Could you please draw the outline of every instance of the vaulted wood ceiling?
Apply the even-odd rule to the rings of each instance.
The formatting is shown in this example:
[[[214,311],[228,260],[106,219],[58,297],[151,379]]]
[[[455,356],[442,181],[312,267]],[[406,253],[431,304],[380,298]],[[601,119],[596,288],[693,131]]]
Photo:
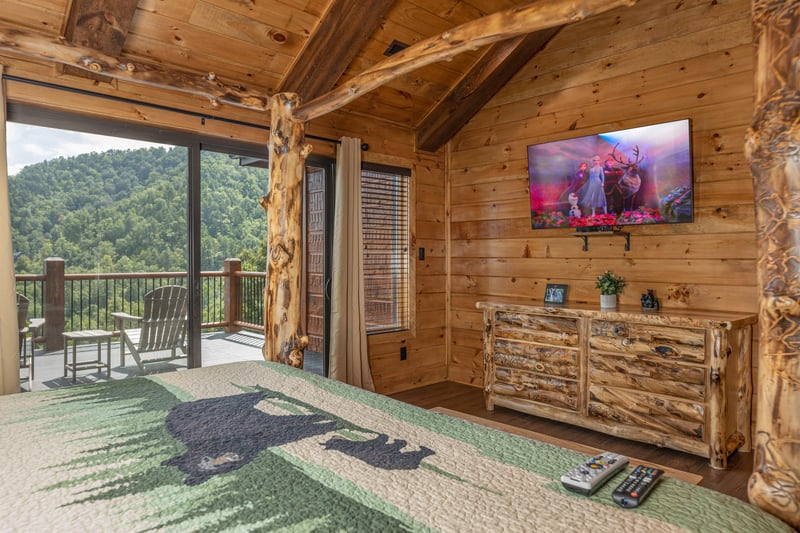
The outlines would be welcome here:
[[[411,45],[459,25],[497,11],[528,4],[531,0],[3,0],[0,26],[45,34],[52,38],[62,36],[69,43],[98,50],[108,56],[152,66],[167,71],[202,76],[211,73],[224,83],[263,93],[297,92],[305,102],[319,96],[386,58],[385,53],[395,41]],[[348,104],[345,110],[372,120],[383,120],[417,129],[418,148],[434,152],[444,144],[558,31],[556,27],[462,54],[449,61],[426,66],[393,81]],[[91,74],[74,67],[58,66],[61,76],[81,76],[103,81],[103,74]]]

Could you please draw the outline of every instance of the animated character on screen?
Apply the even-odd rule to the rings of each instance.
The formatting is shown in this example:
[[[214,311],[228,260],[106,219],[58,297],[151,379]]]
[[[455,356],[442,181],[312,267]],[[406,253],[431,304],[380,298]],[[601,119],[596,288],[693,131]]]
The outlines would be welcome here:
[[[635,162],[630,159],[626,159],[621,155],[616,157],[616,149],[619,143],[614,148],[610,156],[623,167],[624,171],[622,178],[619,180],[618,185],[623,197],[623,210],[628,211],[633,211],[635,206],[636,197],[641,187],[642,181],[639,171],[639,164],[644,160],[644,156],[640,155],[640,150],[638,145],[635,146],[633,153],[635,157]]]
[[[574,193],[569,193],[568,200],[570,204],[569,217],[578,218],[582,217],[582,213],[578,205],[579,200],[578,195]]]
[[[606,195],[608,212],[618,215],[623,212],[623,198],[622,193],[619,187],[619,182],[624,172],[615,166],[615,162],[613,158],[609,157],[604,162],[605,191]]]
[[[584,162],[579,163],[579,169],[561,194],[559,199],[562,201],[569,200],[569,196],[574,193],[579,193],[580,189],[584,186],[588,177],[588,163]]]
[[[589,176],[587,181],[579,193],[579,202],[590,215],[593,218],[596,214],[596,209],[602,208],[604,214],[608,213],[604,186],[605,178],[600,156],[596,154],[592,159],[592,166],[589,171]]]

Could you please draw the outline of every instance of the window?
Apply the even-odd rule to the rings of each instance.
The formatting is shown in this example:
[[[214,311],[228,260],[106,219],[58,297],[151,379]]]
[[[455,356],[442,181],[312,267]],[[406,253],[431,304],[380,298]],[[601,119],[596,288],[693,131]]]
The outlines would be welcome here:
[[[362,216],[364,255],[365,311],[368,334],[408,329],[409,325],[409,192],[410,171],[402,169],[364,164],[362,170]]]

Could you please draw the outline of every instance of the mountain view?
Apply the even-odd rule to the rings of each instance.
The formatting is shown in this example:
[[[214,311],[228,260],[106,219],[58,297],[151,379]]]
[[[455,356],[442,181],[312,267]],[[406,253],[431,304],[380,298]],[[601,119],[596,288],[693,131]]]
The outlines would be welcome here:
[[[187,271],[187,152],[185,148],[154,147],[131,150],[116,150],[58,158],[27,166],[8,178],[16,274],[41,274],[44,258],[56,256],[64,259],[67,273]],[[266,266],[266,216],[258,201],[269,190],[267,169],[240,166],[238,159],[227,154],[203,152],[201,158],[201,270],[220,270],[225,258],[242,258],[244,271],[264,271]]]

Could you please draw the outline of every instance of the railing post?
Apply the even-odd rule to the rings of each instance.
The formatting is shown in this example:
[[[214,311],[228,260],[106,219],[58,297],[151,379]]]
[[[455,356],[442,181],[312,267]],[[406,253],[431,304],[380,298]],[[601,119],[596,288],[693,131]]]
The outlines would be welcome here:
[[[242,300],[242,279],[235,274],[240,272],[242,263],[240,259],[234,258],[229,258],[225,260],[224,269],[225,276],[224,293],[224,319],[226,323],[224,330],[229,333],[241,331],[242,327],[235,323],[241,320]]]
[[[65,263],[62,258],[54,257],[45,258],[44,267],[44,307],[45,329],[45,338],[46,350],[51,351],[61,349],[63,345],[62,333],[64,332],[65,320]]]

